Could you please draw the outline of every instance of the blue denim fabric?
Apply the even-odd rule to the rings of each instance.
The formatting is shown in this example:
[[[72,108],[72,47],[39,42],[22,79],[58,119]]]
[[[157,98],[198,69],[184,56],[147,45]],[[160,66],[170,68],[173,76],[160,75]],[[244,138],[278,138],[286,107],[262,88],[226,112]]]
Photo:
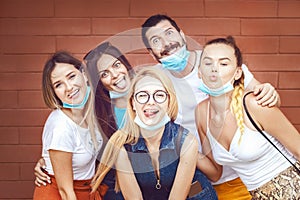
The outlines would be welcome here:
[[[107,185],[108,187],[108,189],[104,197],[104,200],[124,200],[124,198],[121,192],[117,192],[117,194],[114,190],[115,186],[115,170],[113,169],[111,169],[105,177],[103,181],[103,183]]]
[[[136,178],[141,190],[144,200],[161,200],[168,199],[169,195],[171,191],[176,174],[179,161],[179,153],[177,146],[182,144],[188,132],[186,129],[183,130],[181,140],[178,144],[177,139],[180,125],[170,122],[165,125],[165,129],[161,140],[159,158],[159,167],[161,189],[156,189],[157,179],[153,167],[152,163],[151,158],[144,139],[140,137],[136,144],[132,145],[125,145],[126,150],[127,148],[129,158],[131,162]],[[199,171],[199,173],[197,172],[194,178],[198,180],[202,186],[203,191],[198,194],[194,197],[192,197],[192,200],[197,199],[200,195],[204,200],[208,200],[216,199],[216,194],[212,186],[206,177]]]
[[[197,181],[199,181],[202,187],[202,191],[199,193],[191,197],[187,198],[187,200],[200,200],[198,199],[205,200],[217,200],[218,198],[216,192],[210,182],[207,178],[201,171],[197,169],[195,172],[195,174],[192,182]]]

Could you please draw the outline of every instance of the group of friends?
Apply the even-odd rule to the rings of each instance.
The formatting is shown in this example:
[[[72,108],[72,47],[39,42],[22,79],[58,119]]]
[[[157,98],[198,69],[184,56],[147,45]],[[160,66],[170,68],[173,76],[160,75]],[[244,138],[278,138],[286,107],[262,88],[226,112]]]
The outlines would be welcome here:
[[[143,24],[141,30],[142,39],[148,51],[159,64],[152,66],[132,67],[122,52],[109,42],[102,43],[87,53],[82,62],[67,52],[56,52],[46,63],[43,70],[42,90],[45,103],[52,110],[44,126],[42,141],[42,157],[35,166],[35,184],[34,199],[58,199],[69,200],[94,199],[117,200],[128,199],[133,200],[170,199],[174,200],[189,199],[211,200],[216,199],[232,200],[261,199],[299,199],[300,181],[299,167],[300,151],[300,136],[297,130],[280,111],[280,97],[272,85],[268,83],[261,84],[256,80],[243,62],[242,54],[233,37],[219,38],[208,41],[201,50],[189,50],[184,33],[172,18],[166,15],[157,14],[150,17]],[[253,118],[252,122],[247,115],[245,105]],[[266,138],[256,129],[257,125],[266,136]]]

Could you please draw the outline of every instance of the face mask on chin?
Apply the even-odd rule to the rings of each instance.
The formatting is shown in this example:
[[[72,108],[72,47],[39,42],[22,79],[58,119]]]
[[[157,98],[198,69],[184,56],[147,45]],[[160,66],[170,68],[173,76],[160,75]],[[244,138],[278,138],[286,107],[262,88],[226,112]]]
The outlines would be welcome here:
[[[235,74],[234,75],[226,84],[225,84],[220,87],[215,89],[211,88],[210,88],[204,83],[202,79],[200,79],[200,87],[199,85],[198,89],[207,94],[211,96],[218,97],[216,96],[220,96],[229,92],[233,90],[234,90],[234,88],[233,83],[231,83],[234,78]]]
[[[109,91],[110,98],[112,99],[116,99],[126,96],[129,92],[129,90],[128,90],[124,92],[121,92]]]
[[[148,125],[143,122],[139,117],[137,113],[136,116],[134,120],[134,121],[140,128],[144,128],[142,129],[153,131],[151,130],[156,130],[162,127],[170,121],[170,118],[167,113],[165,115],[157,124],[153,125]]]
[[[87,86],[87,88],[85,96],[83,100],[80,104],[70,104],[63,102],[63,105],[61,105],[65,108],[69,108],[82,109],[85,105],[87,102],[90,92],[90,90],[91,90],[89,86]]]
[[[184,44],[181,48],[174,53],[170,55],[160,59],[159,60],[161,63],[163,68],[169,70],[180,72],[184,70],[187,64],[190,53],[187,49],[186,44]]]

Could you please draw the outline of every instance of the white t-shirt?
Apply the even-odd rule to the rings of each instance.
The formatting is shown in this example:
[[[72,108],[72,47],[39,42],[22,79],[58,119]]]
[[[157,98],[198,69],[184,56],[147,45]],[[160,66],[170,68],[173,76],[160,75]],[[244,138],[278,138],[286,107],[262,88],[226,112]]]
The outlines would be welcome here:
[[[164,72],[171,80],[174,86],[176,93],[178,104],[179,111],[177,118],[175,122],[181,125],[187,129],[196,136],[199,143],[198,151],[201,152],[202,150],[200,140],[195,121],[195,109],[197,104],[208,98],[208,95],[204,93],[197,88],[200,86],[200,80],[198,76],[198,70],[200,63],[200,58],[202,51],[196,49],[196,61],[195,66],[191,73],[186,76],[182,78],[178,78],[173,76],[168,70],[162,68],[161,64],[155,65]],[[218,181],[212,184],[218,184],[232,180],[238,177],[238,176],[231,168],[224,166],[223,171],[222,177]],[[243,64],[242,68],[244,75],[244,84],[245,88],[247,87],[253,78],[252,73],[248,70],[247,66]]]
[[[46,122],[44,127],[42,140],[43,144],[42,155],[46,163],[46,169],[49,174],[54,175],[52,165],[50,159],[48,149],[57,150],[67,152],[71,152],[73,155],[72,159],[73,175],[73,180],[84,180],[92,178],[95,172],[95,161],[98,153],[103,143],[102,137],[98,130],[96,130],[96,135],[99,149],[95,150],[94,145],[92,141],[91,136],[89,129],[83,128],[78,125],[73,121],[64,113],[59,109],[57,109],[51,112]]]

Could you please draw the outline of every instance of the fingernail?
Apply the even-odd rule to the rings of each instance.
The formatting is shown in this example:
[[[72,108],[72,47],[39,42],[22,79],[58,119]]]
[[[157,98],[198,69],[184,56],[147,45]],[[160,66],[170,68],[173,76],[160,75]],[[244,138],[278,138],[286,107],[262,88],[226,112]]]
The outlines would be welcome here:
[[[44,186],[46,186],[46,183],[43,183]]]

